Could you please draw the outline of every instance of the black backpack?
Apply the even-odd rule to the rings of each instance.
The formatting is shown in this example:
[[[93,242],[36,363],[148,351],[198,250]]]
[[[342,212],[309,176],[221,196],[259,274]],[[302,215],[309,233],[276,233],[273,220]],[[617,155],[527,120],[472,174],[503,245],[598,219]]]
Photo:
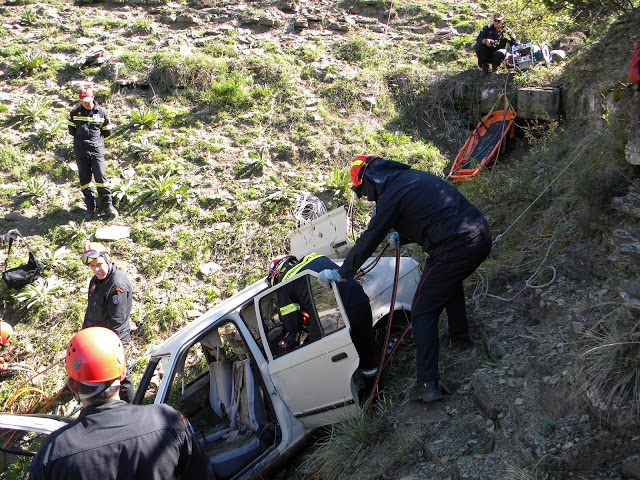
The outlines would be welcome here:
[[[22,236],[18,230],[14,230],[26,245],[29,252],[29,259],[26,264],[13,268],[7,270],[7,265],[14,239],[13,235],[10,237],[7,258],[5,262],[5,269],[2,275],[3,280],[9,288],[16,289],[20,289],[28,284],[32,283],[44,270],[44,266],[42,262],[37,259],[27,243],[26,239]]]

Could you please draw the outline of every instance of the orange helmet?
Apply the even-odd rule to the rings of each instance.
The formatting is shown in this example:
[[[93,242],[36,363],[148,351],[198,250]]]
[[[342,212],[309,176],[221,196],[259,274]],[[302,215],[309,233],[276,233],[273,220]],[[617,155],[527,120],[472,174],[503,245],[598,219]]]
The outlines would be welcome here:
[[[352,163],[350,171],[350,175],[353,185],[356,187],[360,186],[362,183],[365,171],[367,167],[372,161],[382,157],[376,156],[372,156],[360,155],[355,157]]]
[[[103,327],[90,327],[77,332],[68,344],[65,363],[66,371],[71,378],[82,383],[102,383],[117,380],[123,380],[125,376],[126,364],[124,348],[121,341],[115,332]]]
[[[268,283],[272,286],[278,282],[280,273],[283,273],[294,264],[297,263],[297,259],[295,256],[287,255],[282,255],[273,259],[270,264],[268,270],[267,279]]]
[[[0,345],[4,345],[8,344],[13,334],[13,330],[12,326],[8,323],[0,319]]]
[[[89,242],[84,246],[84,250],[82,256],[82,260],[85,265],[88,265],[92,260],[96,259],[101,256],[107,255],[107,251],[106,247],[102,244],[97,242]],[[107,260],[108,262],[108,257],[105,257]]]

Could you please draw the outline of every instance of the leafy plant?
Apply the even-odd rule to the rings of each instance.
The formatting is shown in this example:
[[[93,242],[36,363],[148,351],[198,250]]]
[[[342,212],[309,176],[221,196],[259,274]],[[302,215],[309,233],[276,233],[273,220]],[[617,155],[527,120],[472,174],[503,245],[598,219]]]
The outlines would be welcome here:
[[[65,246],[58,249],[54,251],[48,248],[41,254],[39,258],[47,268],[52,268],[60,264],[66,257],[70,252],[70,248]]]
[[[154,22],[152,18],[145,15],[146,16],[139,17],[135,19],[132,29],[135,33],[144,34],[149,34],[154,32]]]
[[[34,26],[36,23],[37,18],[37,14],[32,10],[30,9],[26,9],[21,13],[20,18],[20,23],[27,26]]]
[[[31,177],[24,183],[23,188],[23,192],[26,197],[30,198],[33,202],[38,202],[45,196],[47,189],[47,182],[43,179],[39,179],[35,177]]]
[[[18,107],[17,114],[22,117],[24,123],[33,123],[41,119],[43,119],[50,109],[50,100],[45,97],[35,95],[25,99]]]
[[[136,183],[132,177],[126,177],[113,185],[112,189],[112,193],[115,200],[120,203],[133,203],[138,197],[140,189],[139,185]]]
[[[332,190],[334,197],[342,197],[347,198],[350,192],[351,181],[350,176],[349,169],[341,169],[335,168],[331,177],[324,183],[325,190]]]
[[[13,74],[29,74],[34,70],[43,66],[46,58],[44,53],[37,51],[30,50],[19,55],[12,59],[11,70]]]
[[[36,124],[37,131],[36,135],[41,143],[45,144],[51,141],[57,137],[62,132],[63,126],[62,122],[58,119],[50,120],[45,119],[45,120],[38,121],[37,126]]]
[[[149,178],[144,180],[144,184],[140,192],[139,198],[145,201],[150,202],[173,203],[173,202],[180,203],[188,190],[186,184],[180,185],[180,178],[171,176],[170,174],[157,176],[153,175]]]
[[[155,144],[146,136],[141,137],[136,141],[132,142],[131,145],[133,148],[133,153],[139,158],[148,160],[152,159],[156,156],[159,151],[159,147]]]
[[[142,108],[131,110],[130,114],[131,122],[134,128],[154,128],[156,122],[160,116],[160,114],[157,110],[144,106],[140,107]]]
[[[53,298],[56,296],[56,292],[62,288],[63,282],[54,276],[47,279],[39,278],[33,283],[28,285],[20,292],[15,295],[15,299],[19,302],[23,304],[25,309],[30,309],[35,306],[39,306],[46,305],[52,302]]]
[[[71,240],[84,239],[87,235],[84,229],[83,223],[78,224],[77,222],[73,221],[69,221],[69,223],[60,227],[62,231],[66,233]]]

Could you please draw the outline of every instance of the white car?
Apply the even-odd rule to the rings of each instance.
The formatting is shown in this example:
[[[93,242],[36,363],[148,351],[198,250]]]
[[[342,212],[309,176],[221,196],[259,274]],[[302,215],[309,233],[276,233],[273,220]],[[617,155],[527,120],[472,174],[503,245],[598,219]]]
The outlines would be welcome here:
[[[190,421],[200,442],[209,456],[218,479],[241,479],[259,477],[294,450],[313,429],[359,414],[361,410],[358,393],[361,383],[358,370],[359,358],[350,336],[349,321],[335,283],[330,290],[317,283],[317,273],[306,270],[272,288],[264,279],[251,285],[192,322],[154,349],[136,392],[134,403],[167,403],[183,413]],[[277,344],[283,334],[276,294],[278,289],[301,278],[305,279],[315,305],[315,312],[306,312],[321,325],[322,337],[313,342],[302,341],[298,348],[278,356]],[[375,267],[362,278],[361,282],[370,299],[376,330],[383,331],[390,309],[396,258],[382,257]],[[348,251],[348,241],[331,241],[326,233],[343,214],[333,212],[304,228],[302,245],[292,236],[292,252],[299,258],[312,251],[324,254]],[[412,301],[421,273],[418,263],[411,258],[401,258],[394,317],[407,321]],[[308,232],[314,232],[324,239],[322,244]],[[342,235],[337,228],[333,236]]]

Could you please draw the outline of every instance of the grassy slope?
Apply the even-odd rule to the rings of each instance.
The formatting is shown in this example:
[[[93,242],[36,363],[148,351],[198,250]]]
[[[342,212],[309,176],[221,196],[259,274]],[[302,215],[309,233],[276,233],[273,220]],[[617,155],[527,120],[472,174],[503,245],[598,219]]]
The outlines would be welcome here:
[[[77,81],[90,81],[118,127],[106,146],[108,174],[119,187],[121,217],[114,223],[131,227],[131,239],[109,243],[112,256],[131,278],[135,290],[133,319],[137,325],[130,356],[139,362],[133,378],[144,370],[144,352],[189,321],[187,311],[203,311],[261,277],[270,258],[283,252],[286,235],[296,226],[290,212],[296,192],[309,191],[324,199],[329,209],[349,202],[344,175],[338,174],[355,154],[371,152],[441,173],[477,118],[477,106],[467,100],[443,95],[466,83],[473,93],[480,84],[471,47],[475,33],[485,21],[483,7],[461,2],[396,1],[388,34],[374,32],[365,22],[352,24],[349,34],[311,29],[296,33],[241,24],[241,19],[270,14],[289,23],[293,17],[275,9],[275,2],[242,2],[226,5],[175,5],[149,9],[102,4],[80,6],[51,2],[3,7],[2,56],[6,65],[15,65],[20,74],[8,76],[0,89],[0,162],[2,213],[14,215],[0,221],[0,231],[18,226],[39,256],[47,259],[46,280],[61,279],[62,287],[51,294],[43,288],[32,297],[43,301],[28,309],[2,284],[3,318],[15,326],[16,336],[4,356],[35,369],[54,363],[83,319],[86,283],[90,276],[77,257],[83,243],[104,221],[81,225],[80,197],[69,136],[65,134],[64,118],[74,103]],[[572,137],[572,131],[529,124],[507,171],[498,169],[477,182],[459,187],[490,217],[495,232],[503,231],[557,172],[556,162],[569,156],[564,146]],[[604,181],[581,178],[588,204],[576,207],[576,199],[549,199],[538,206],[537,215],[520,225],[520,237],[529,240],[527,249],[519,248],[518,238],[510,237],[488,265],[491,285],[498,288],[528,277],[526,263],[544,255],[546,234],[568,242],[584,223],[596,218],[612,193]],[[508,16],[522,18],[518,26],[528,40],[546,41],[561,36],[572,20],[560,15],[542,16],[515,2],[506,7]],[[71,68],[68,56],[85,50],[85,44],[105,46],[119,65],[118,79],[139,78],[145,88],[115,88],[105,69],[98,67]],[[317,8],[332,22],[341,12],[387,24],[388,12],[383,9],[355,9],[351,3],[326,2]],[[528,72],[522,79],[530,85],[582,81],[558,68]],[[51,396],[62,386],[63,370],[55,367],[44,376],[43,390]],[[190,26],[168,25],[161,15],[194,13],[201,23]],[[25,376],[0,383],[0,405],[4,403]],[[356,230],[364,226],[372,206],[356,202]],[[453,24],[460,34],[446,39],[435,35],[438,28]],[[29,52],[41,52],[44,63],[29,71]],[[135,126],[132,111],[144,115],[142,107],[158,113],[158,119],[140,118]],[[208,276],[199,272],[199,265],[213,261],[221,267]],[[38,105],[23,103],[36,96],[51,105],[38,114]],[[605,136],[601,148],[621,145],[614,135]],[[559,189],[560,197],[572,191],[576,175]],[[589,41],[596,44],[608,31],[594,29]],[[613,83],[621,72],[610,69],[604,83]],[[64,246],[71,248],[69,255],[51,253]],[[526,157],[524,151],[532,144],[536,148]],[[40,114],[49,124],[38,123]]]

